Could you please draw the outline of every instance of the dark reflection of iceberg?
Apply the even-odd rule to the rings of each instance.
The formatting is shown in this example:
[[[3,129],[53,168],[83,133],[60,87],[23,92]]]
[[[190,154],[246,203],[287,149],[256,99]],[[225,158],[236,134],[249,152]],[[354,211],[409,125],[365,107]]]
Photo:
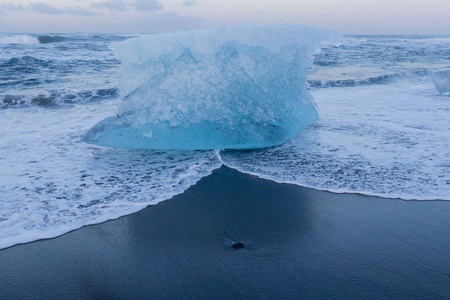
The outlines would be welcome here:
[[[157,149],[207,149],[230,148],[237,149],[267,147],[285,142],[317,120],[318,116],[312,97],[304,87],[314,53],[323,40],[335,41],[340,37],[336,33],[300,25],[260,25],[232,27],[146,36],[128,40],[113,46],[122,62],[119,78],[120,91],[126,96],[117,116],[107,118],[93,127],[85,136],[85,142],[114,147]]]

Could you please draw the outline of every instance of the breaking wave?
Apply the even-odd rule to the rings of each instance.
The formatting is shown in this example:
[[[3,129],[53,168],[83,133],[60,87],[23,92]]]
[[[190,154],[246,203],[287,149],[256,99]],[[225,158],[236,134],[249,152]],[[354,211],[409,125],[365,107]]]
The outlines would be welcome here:
[[[122,41],[131,37],[134,37],[134,35],[113,35],[109,36],[91,35],[80,35],[76,34],[62,35],[51,35],[45,34],[39,35],[17,34],[0,34],[0,44],[48,44],[65,42],[70,41],[83,41],[87,42],[96,41],[103,41],[107,42],[116,41]]]
[[[37,37],[29,35],[0,35],[0,44],[39,44],[40,42]]]
[[[331,80],[308,80],[309,86],[313,88],[319,88],[340,87],[349,87],[363,85],[382,84],[386,84],[391,82],[395,79],[402,77],[398,74],[392,74],[390,75],[383,75],[374,77],[370,77],[365,79],[353,79]]]
[[[56,36],[48,35],[41,35],[37,37],[38,41],[42,44],[54,43],[61,42],[68,40],[68,38],[63,36],[59,36],[55,35]]]
[[[360,79],[348,79],[328,80],[312,79],[307,81],[310,88],[318,88],[341,87],[350,87],[368,85],[373,85],[388,84],[399,80],[406,79],[406,80],[417,77],[429,76],[433,72],[425,69],[421,69],[408,74],[402,73],[387,74]]]
[[[108,88],[104,89],[100,89],[79,91],[68,89],[49,91],[43,91],[35,94],[27,95],[15,95],[7,94],[0,97],[0,108],[18,108],[32,106],[50,107],[87,103],[95,101],[110,99],[114,99],[118,97],[119,93],[117,88]]]

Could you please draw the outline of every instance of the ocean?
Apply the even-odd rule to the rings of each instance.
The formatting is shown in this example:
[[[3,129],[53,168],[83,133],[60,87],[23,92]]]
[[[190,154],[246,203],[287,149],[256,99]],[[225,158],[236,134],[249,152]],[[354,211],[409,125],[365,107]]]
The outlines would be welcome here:
[[[344,36],[340,44],[324,44],[320,53],[316,54],[307,82],[308,89],[314,98],[320,119],[289,141],[281,145],[255,150],[220,150],[186,151],[138,150],[102,147],[83,142],[83,137],[92,126],[117,112],[124,97],[117,85],[116,74],[121,64],[110,44],[137,37],[137,35],[89,34],[0,34],[0,249],[35,240],[54,237],[86,225],[98,223],[133,213],[182,193],[222,165],[266,179],[340,193],[355,193],[408,200],[450,200],[450,98],[439,93],[430,78],[434,71],[450,68],[450,36]]]

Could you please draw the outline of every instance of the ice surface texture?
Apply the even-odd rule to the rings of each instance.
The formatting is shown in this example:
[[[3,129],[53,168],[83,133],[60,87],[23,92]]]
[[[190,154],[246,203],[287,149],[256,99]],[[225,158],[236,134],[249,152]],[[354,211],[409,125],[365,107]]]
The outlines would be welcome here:
[[[441,94],[445,95],[450,96],[450,70],[440,70],[442,71],[433,72],[431,78],[437,89]]]
[[[112,45],[122,63],[118,78],[120,89],[125,98],[117,116],[107,118],[93,127],[84,137],[87,142],[110,147],[156,149],[220,149],[224,148],[239,149],[266,147],[283,143],[296,135],[319,118],[311,95],[304,87],[315,52],[322,41],[338,41],[338,33],[301,25],[258,25],[230,27],[144,36]]]

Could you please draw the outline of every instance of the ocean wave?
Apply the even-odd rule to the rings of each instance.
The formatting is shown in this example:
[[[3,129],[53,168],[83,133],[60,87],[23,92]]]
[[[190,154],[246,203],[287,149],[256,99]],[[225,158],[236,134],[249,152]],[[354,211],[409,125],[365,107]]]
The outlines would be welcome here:
[[[32,68],[42,69],[50,67],[52,71],[57,70],[65,73],[81,67],[88,67],[92,70],[99,70],[105,67],[115,67],[119,65],[119,61],[113,57],[104,58],[102,57],[87,57],[75,56],[70,59],[66,57],[61,58],[43,57],[36,57],[28,55],[24,55],[26,56],[0,58],[0,67],[2,70],[2,75],[8,74],[14,77],[18,75],[23,75],[23,73],[30,73],[23,71]]]
[[[39,44],[40,42],[37,37],[29,35],[0,35],[0,44]]]
[[[122,41],[134,36],[132,35],[92,35],[86,34],[64,35],[51,35],[45,34],[47,35],[38,35],[37,38],[40,44],[45,44],[67,42],[77,41],[88,42],[94,41],[97,42],[107,42]]]
[[[43,91],[35,94],[27,95],[15,95],[7,94],[3,96],[0,96],[0,108],[4,109],[7,108],[19,108],[33,106],[50,107],[68,105],[79,103],[87,103],[95,101],[118,98],[119,92],[117,88],[108,88],[106,89],[101,89],[78,91],[68,89],[48,91]]]
[[[55,43],[66,41],[68,40],[68,37],[61,36],[55,35],[56,36],[48,35],[40,35],[37,37],[38,41],[42,44]]]
[[[438,45],[445,44],[450,44],[450,36],[426,36],[420,37],[422,36],[419,36],[411,38],[408,40],[405,41],[415,40],[413,41],[429,45],[432,44]]]
[[[391,82],[395,79],[402,77],[398,74],[391,74],[387,75],[382,75],[368,78],[364,79],[353,79],[331,80],[308,80],[309,86],[313,88],[317,88],[340,87],[348,87],[364,85],[385,84]]]
[[[41,65],[46,63],[45,62],[44,60],[31,56],[27,55],[26,56],[18,57],[13,57],[4,62],[0,64],[0,66],[5,67],[7,67],[22,64],[27,64],[25,65],[33,64],[37,64]]]
[[[346,79],[326,80],[314,79],[306,80],[310,88],[318,88],[341,87],[348,87],[368,85],[373,85],[388,84],[393,82],[397,80],[405,79],[409,79],[415,77],[419,77],[428,76],[433,72],[426,69],[420,69],[414,71],[410,73],[399,73],[387,74],[376,76],[360,79]]]

